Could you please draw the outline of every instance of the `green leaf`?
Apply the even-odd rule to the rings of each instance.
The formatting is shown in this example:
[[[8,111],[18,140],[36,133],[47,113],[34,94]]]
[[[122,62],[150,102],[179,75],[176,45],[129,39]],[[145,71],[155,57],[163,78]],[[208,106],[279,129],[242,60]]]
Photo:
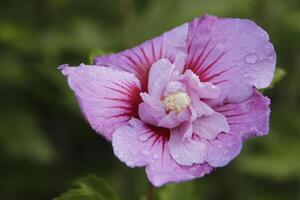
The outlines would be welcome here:
[[[92,64],[93,64],[94,58],[97,56],[101,56],[106,54],[106,52],[102,50],[98,49],[95,49],[91,51],[89,55],[89,63]]]
[[[275,84],[281,80],[286,74],[286,71],[281,68],[277,67],[275,73],[274,77],[270,86],[269,87],[269,88],[273,88]]]
[[[276,84],[286,75],[286,71],[281,68],[277,67],[275,71],[274,77],[269,87],[262,89],[260,89],[261,92],[265,91],[267,89],[273,88],[275,84]]]
[[[74,182],[74,188],[70,189],[59,197],[58,197],[53,200],[115,200],[117,199],[110,188],[103,179],[100,178],[94,175],[91,175],[81,178]]]
[[[181,199],[196,200],[197,198],[196,192],[195,189],[195,185],[192,183],[194,182],[184,182],[186,183],[175,184],[171,184],[167,185],[158,191],[158,199],[161,200],[168,200]]]

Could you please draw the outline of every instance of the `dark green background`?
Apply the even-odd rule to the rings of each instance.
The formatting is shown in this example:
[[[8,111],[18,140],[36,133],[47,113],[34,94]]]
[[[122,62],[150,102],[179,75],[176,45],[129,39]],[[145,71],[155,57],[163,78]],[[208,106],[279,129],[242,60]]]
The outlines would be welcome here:
[[[160,189],[156,193],[161,200],[191,199],[208,200],[293,200],[300,199],[300,43],[300,0],[228,0],[224,1],[210,0],[49,0],[0,0],[0,182],[0,200],[35,200],[52,199],[67,189],[74,178],[92,173],[104,178],[108,181],[121,200],[132,200],[139,199],[145,194],[147,185],[144,169],[129,169],[114,156],[110,145],[101,137],[95,134],[84,120],[64,78],[56,68],[59,64],[66,63],[73,65],[89,62],[88,58],[91,51],[98,49],[108,52],[115,52],[135,45],[180,24],[207,13],[225,17],[235,17],[252,19],[265,29],[269,34],[277,52],[279,66],[287,72],[287,76],[273,88],[264,91],[272,100],[271,130],[269,136],[261,138],[254,138],[247,141],[240,156],[229,165],[219,169],[204,178],[181,184],[170,185]]]

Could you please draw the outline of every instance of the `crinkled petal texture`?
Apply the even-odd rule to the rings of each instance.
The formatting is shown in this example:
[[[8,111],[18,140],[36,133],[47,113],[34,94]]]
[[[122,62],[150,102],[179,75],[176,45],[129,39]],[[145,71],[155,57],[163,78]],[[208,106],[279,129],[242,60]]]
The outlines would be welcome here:
[[[169,182],[179,182],[201,177],[211,172],[214,167],[221,167],[226,165],[240,153],[243,141],[250,136],[261,136],[267,134],[269,128],[270,100],[259,93],[257,89],[268,87],[273,77],[276,59],[275,51],[266,32],[251,21],[238,19],[221,19],[211,16],[206,16],[180,26],[134,48],[115,54],[95,58],[93,66],[81,65],[75,68],[64,64],[60,67],[76,97],[83,113],[93,128],[107,139],[112,142],[115,155],[130,167],[138,167],[145,166],[147,175],[153,185],[160,186]]]
[[[140,94],[140,84],[137,78],[132,74],[126,72],[120,71],[105,67],[82,65],[78,67],[70,67],[66,65],[61,66],[61,70],[68,78],[69,85],[74,92],[83,113],[93,128],[97,132],[103,135],[106,139],[111,140],[112,134],[116,128],[127,123],[130,118],[137,116],[137,110],[140,99],[139,92]]]
[[[121,160],[131,167],[142,166],[146,166],[146,172],[149,179],[153,185],[160,186],[169,182],[177,182],[194,179],[194,178],[203,176],[211,171],[212,167],[205,163],[187,166],[179,165],[173,159],[170,155],[167,143],[170,133],[168,129],[150,126],[136,119],[131,119],[128,125],[118,128],[114,134],[112,142],[115,154]]]
[[[126,50],[117,54],[108,55],[108,56],[97,57],[93,60],[95,65],[105,66],[129,72],[134,73],[141,82],[142,88],[143,91],[147,90],[148,76],[149,70],[155,62],[163,58],[170,60],[171,62],[175,62],[176,58],[182,56],[186,51],[186,42],[188,34],[188,24],[186,23],[176,28],[138,46],[131,49]]]
[[[199,76],[200,80],[204,82],[210,82],[221,88],[222,95],[218,99],[214,99],[214,103],[222,103],[224,99],[227,102],[239,102],[248,98],[252,95],[252,88],[253,86],[259,89],[267,87],[270,83],[273,77],[276,60],[275,52],[273,46],[269,41],[268,34],[254,23],[254,21],[237,19],[220,19],[216,17],[207,16],[195,20],[189,24],[189,31],[187,48],[188,54],[188,58],[186,64],[186,69],[190,69]]]

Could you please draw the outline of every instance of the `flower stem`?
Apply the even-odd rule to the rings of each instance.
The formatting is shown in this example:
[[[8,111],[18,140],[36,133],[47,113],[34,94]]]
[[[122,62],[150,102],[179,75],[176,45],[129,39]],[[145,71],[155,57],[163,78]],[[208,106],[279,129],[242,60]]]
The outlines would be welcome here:
[[[149,181],[148,188],[147,200],[153,200],[153,196],[154,188],[153,186]]]

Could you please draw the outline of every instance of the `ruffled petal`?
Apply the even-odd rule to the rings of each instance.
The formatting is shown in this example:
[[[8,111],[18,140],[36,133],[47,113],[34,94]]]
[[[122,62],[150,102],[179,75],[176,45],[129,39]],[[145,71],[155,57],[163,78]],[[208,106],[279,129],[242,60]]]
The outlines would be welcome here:
[[[190,166],[194,164],[204,163],[205,151],[206,147],[201,141],[197,140],[197,141],[192,139],[193,128],[190,122],[186,122],[176,128],[172,129],[171,130],[170,139],[169,143],[169,147],[170,153],[172,157],[178,164]]]
[[[173,64],[175,61],[177,53],[186,53],[186,43],[188,31],[188,24],[184,24],[161,35],[134,48],[115,54],[99,57],[94,58],[94,64],[97,65],[105,66],[133,73],[138,77],[141,82],[143,92],[147,90],[148,74],[150,68],[154,62],[163,58],[168,58]]]
[[[150,96],[146,93],[142,93],[140,94],[141,96],[143,101],[139,106],[139,116],[141,120],[150,124],[156,126],[161,118],[163,118],[166,114],[166,112],[160,100],[152,97]]]
[[[228,122],[230,126],[230,132],[233,134],[239,135],[245,138],[256,135],[256,136],[260,136],[268,134],[269,129],[269,123],[270,107],[269,109],[270,100],[262,95],[257,91],[255,91],[252,96],[252,97],[240,103],[236,104],[227,104],[223,106],[216,108],[217,111],[221,113],[226,117]]]
[[[221,133],[215,139],[211,140],[203,140],[203,143],[207,144],[206,145],[206,154],[205,161],[210,165],[214,167],[221,167],[226,165],[232,160],[240,153],[242,146],[242,141],[240,136],[228,134]]]
[[[61,66],[62,73],[67,76],[69,85],[73,91],[80,105],[81,110],[92,127],[96,132],[104,136],[106,139],[111,140],[112,134],[119,126],[126,124],[131,117],[138,117],[138,104],[140,103],[141,99],[139,95],[140,91],[140,84],[138,79],[134,75],[134,74],[105,67],[81,65],[77,67],[70,67],[66,65]]]
[[[203,116],[207,116],[212,115],[215,111],[209,106],[205,103],[199,99],[198,95],[194,93],[191,93],[191,96],[193,107],[195,110],[197,114],[198,119],[199,118]]]
[[[192,113],[190,109],[187,109],[179,113],[177,113],[173,111],[162,117],[158,122],[157,126],[163,127],[171,129],[172,128],[174,128],[178,126],[183,122],[190,120]]]
[[[167,113],[162,105],[160,99],[154,98],[146,93],[141,93],[141,96],[143,101],[139,106],[139,116],[141,120],[154,126],[157,126],[167,128],[173,128],[179,125],[183,122],[189,120],[192,114],[191,109],[187,109],[179,113],[171,112]]]
[[[211,98],[215,98],[219,96],[220,94],[220,89],[209,82],[202,82],[198,79],[200,78],[190,70],[187,70],[183,75],[179,77],[179,80],[186,85],[186,86],[191,94],[192,92],[197,94],[199,98],[207,98],[207,99]]]
[[[153,98],[160,99],[162,95],[162,93],[164,89],[171,80],[175,67],[168,59],[161,59],[154,63],[149,72],[148,87],[148,94]]]
[[[228,133],[230,129],[230,128],[225,117],[221,114],[216,112],[213,114],[208,116],[204,116],[197,119],[193,122],[193,131],[194,133],[202,138],[209,139],[214,139],[219,133],[223,132]]]
[[[185,166],[178,165],[170,155],[167,143],[169,139],[169,129],[157,128],[147,125],[136,119],[130,120],[128,125],[123,126],[119,128],[114,132],[112,142],[115,155],[121,160],[131,167],[142,166],[146,166],[147,175],[151,183],[155,186],[160,186],[169,182],[179,182],[193,179],[197,177],[200,177],[210,172],[213,168],[206,164],[199,165]]]
[[[187,48],[188,50],[188,57],[186,65],[186,69],[190,69],[199,76],[202,82],[211,82],[222,89],[222,95],[218,98],[222,98],[227,102],[239,102],[248,98],[252,95],[252,87],[261,88],[267,87],[270,83],[273,77],[276,61],[276,56],[273,46],[269,41],[268,34],[253,22],[249,20],[233,19],[219,19],[216,17],[207,16],[195,20],[189,24],[189,31]]]

